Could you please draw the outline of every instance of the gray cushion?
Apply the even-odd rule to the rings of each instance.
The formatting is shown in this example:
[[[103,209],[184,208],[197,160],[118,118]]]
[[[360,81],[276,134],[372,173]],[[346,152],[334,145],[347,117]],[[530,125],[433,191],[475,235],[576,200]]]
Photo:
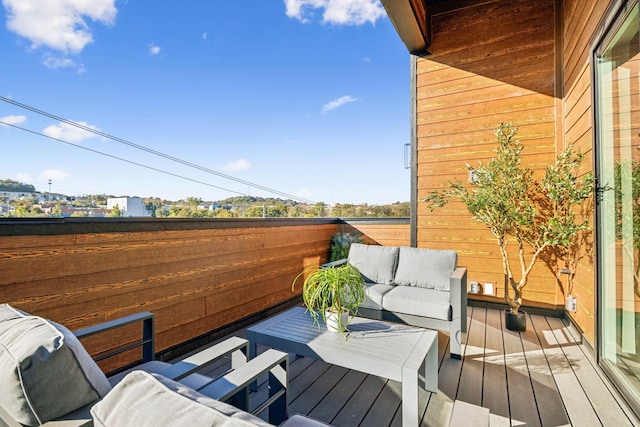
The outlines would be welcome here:
[[[223,402],[208,397],[182,384],[158,375],[137,370],[130,373],[102,400],[92,407],[91,412],[95,427],[129,427],[186,426],[271,426],[264,421]]]
[[[409,314],[423,317],[432,318],[448,321],[450,311],[449,292],[442,291],[409,286],[397,286],[383,296],[383,308],[388,311]]]
[[[421,287],[449,291],[450,289],[450,277],[452,273],[457,267],[457,253],[452,250],[437,250],[420,248],[400,247],[398,266],[394,280],[395,284]]]
[[[366,308],[377,309],[379,310],[382,309],[382,305],[383,297],[386,293],[395,288],[395,285],[387,285],[376,283],[369,283],[366,287],[366,293],[367,297],[364,302],[361,306]]]
[[[23,425],[37,425],[62,416],[98,399],[109,392],[110,386],[107,379],[73,334],[63,326],[36,316],[32,316],[3,303],[0,307],[0,382],[2,389],[0,396],[0,405],[14,418]]]
[[[398,247],[391,247],[372,245],[368,245],[356,243],[352,243],[349,251],[348,262],[359,270],[366,281],[375,283],[379,283],[388,285],[392,284],[397,263],[398,251]]]

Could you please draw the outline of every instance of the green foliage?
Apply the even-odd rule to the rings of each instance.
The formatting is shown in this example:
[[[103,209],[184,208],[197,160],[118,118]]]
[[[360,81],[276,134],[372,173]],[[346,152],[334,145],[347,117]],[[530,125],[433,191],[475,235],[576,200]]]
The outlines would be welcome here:
[[[615,215],[615,237],[622,242],[621,247],[624,253],[635,267],[633,272],[634,286],[634,291],[640,298],[640,162],[633,160],[617,162],[614,167],[614,185]]]
[[[349,251],[349,249],[352,243],[361,243],[362,241],[361,237],[353,234],[347,233],[335,233],[331,240],[330,249],[330,260],[331,262],[347,258]]]
[[[550,248],[560,248],[562,253],[568,253],[568,248],[575,244],[577,234],[590,228],[589,222],[576,217],[575,211],[593,192],[594,177],[589,173],[578,178],[578,169],[583,157],[570,146],[558,157],[555,163],[547,167],[541,183],[533,179],[533,170],[521,166],[521,153],[524,147],[515,137],[517,129],[512,123],[501,123],[495,133],[497,138],[496,157],[485,164],[481,163],[475,171],[476,180],[468,189],[460,181],[450,182],[448,190],[431,192],[424,200],[432,210],[443,206],[452,198],[459,199],[464,203],[474,220],[486,225],[495,237],[501,253],[505,283],[505,299],[513,312],[517,313],[522,302],[522,293],[534,265],[544,251]],[[517,244],[517,263],[520,268],[519,279],[514,276],[513,264],[507,249],[511,239]],[[474,169],[467,165],[468,170]],[[514,292],[512,297],[509,289]]]
[[[13,192],[32,193],[36,191],[34,185],[26,184],[8,179],[4,180],[0,180],[0,191]]]
[[[326,322],[327,309],[337,314],[347,309],[352,315],[357,315],[358,307],[364,302],[366,297],[364,280],[357,268],[348,264],[335,267],[324,268],[314,267],[306,269],[295,278],[292,285],[292,290],[295,290],[296,283],[303,278],[302,297],[315,324],[319,324],[319,318]],[[344,336],[348,323],[344,326],[341,320],[338,320],[338,328]]]

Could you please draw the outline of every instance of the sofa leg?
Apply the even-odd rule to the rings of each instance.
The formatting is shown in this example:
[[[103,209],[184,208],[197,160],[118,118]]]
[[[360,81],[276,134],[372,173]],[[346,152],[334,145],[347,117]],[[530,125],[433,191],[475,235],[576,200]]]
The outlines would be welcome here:
[[[459,327],[452,327],[450,330],[450,356],[451,358],[460,360],[462,353],[462,343],[464,339],[465,334],[461,331]],[[453,321],[454,325],[457,322]]]

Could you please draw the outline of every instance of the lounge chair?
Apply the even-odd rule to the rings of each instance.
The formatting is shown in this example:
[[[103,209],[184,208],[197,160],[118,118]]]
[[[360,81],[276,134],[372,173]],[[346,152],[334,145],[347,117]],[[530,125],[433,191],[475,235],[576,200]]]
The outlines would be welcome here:
[[[184,406],[204,406],[203,413],[218,413],[219,418],[233,417],[233,423],[242,421],[251,425],[270,425],[248,412],[248,384],[268,374],[269,380],[269,399],[252,412],[257,415],[269,407],[269,422],[276,425],[288,419],[287,399],[288,385],[288,354],[270,349],[248,362],[248,343],[245,339],[233,337],[173,364],[154,360],[154,316],[150,313],[141,313],[80,330],[74,334],[62,325],[25,313],[6,304],[0,304],[0,426],[17,427],[37,425],[69,427],[94,425],[94,416],[102,416],[96,425],[118,425],[123,424],[113,409],[106,409],[111,416],[116,417],[116,423],[106,422],[105,409],[115,402],[117,407],[125,408],[127,402],[129,416],[133,416],[152,419],[149,412],[160,413],[170,406],[167,402],[175,398]],[[136,343],[108,352],[96,359],[102,359],[141,347],[142,359],[128,370],[107,378],[81,344],[80,339],[140,322],[143,326],[141,339]],[[196,372],[223,357],[231,357],[231,371],[216,380]],[[155,401],[146,399],[147,406],[143,408],[141,396],[132,396],[132,391],[145,389],[157,387],[165,391],[164,398]],[[294,416],[285,422],[291,425],[320,425],[304,417]],[[201,416],[202,425],[216,425],[216,421],[207,424],[207,417]],[[232,400],[237,409],[223,402]],[[195,425],[185,417],[185,425]],[[190,400],[184,396],[196,397]]]

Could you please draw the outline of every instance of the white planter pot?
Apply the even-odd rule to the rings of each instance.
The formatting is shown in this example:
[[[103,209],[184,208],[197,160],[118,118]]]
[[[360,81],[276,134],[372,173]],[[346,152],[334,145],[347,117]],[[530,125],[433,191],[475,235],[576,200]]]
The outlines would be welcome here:
[[[327,330],[330,332],[339,332],[341,333],[346,332],[349,319],[349,315],[348,311],[343,311],[340,315],[341,319],[339,324],[338,321],[338,314],[328,310],[326,312],[326,320]],[[338,326],[341,325],[342,329]]]

